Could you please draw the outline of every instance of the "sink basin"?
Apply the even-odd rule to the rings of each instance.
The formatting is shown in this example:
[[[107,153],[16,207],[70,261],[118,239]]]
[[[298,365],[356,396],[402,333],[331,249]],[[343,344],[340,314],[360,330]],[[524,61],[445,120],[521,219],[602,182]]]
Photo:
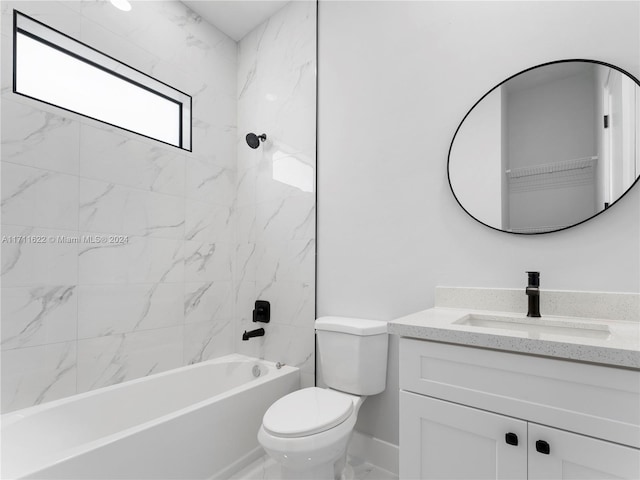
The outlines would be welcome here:
[[[532,334],[545,334],[578,337],[605,339],[609,337],[610,333],[608,325],[590,321],[584,321],[569,319],[563,319],[556,317],[544,317],[537,318],[494,315],[468,314],[458,320],[454,321],[453,324],[470,326],[482,328],[516,331],[523,331]]]

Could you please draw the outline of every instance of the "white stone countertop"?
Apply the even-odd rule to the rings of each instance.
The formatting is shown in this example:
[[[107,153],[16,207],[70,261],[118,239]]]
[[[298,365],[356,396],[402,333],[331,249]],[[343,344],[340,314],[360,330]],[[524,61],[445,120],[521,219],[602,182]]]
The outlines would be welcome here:
[[[532,319],[521,313],[455,308],[436,307],[393,320],[388,325],[388,333],[406,337],[514,352],[546,356],[640,370],[640,323],[635,321],[611,320],[577,317],[543,316],[539,319]],[[453,323],[470,314],[482,316],[491,320],[506,316],[514,318],[517,325],[513,328],[493,328],[485,326],[476,326]],[[576,322],[594,328],[575,331],[558,328],[564,325],[569,327]],[[527,329],[523,323],[536,324],[552,324],[556,328]]]

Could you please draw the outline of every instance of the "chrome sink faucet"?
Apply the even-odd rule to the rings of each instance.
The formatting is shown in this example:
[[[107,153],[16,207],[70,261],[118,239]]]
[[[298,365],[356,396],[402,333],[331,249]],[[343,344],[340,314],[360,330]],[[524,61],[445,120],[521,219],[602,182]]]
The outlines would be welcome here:
[[[527,317],[541,317],[539,305],[540,300],[539,279],[540,273],[531,271],[526,273],[528,274],[528,285],[526,288],[526,294],[528,297],[528,310]]]

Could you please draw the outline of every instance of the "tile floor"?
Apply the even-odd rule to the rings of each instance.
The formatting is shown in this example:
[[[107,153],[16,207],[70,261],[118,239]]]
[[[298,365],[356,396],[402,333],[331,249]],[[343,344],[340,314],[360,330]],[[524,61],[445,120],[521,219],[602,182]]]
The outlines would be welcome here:
[[[267,455],[265,455],[232,476],[230,480],[280,480],[280,472],[279,465]],[[398,480],[398,476],[352,457],[348,457],[348,463],[346,479],[353,480]]]

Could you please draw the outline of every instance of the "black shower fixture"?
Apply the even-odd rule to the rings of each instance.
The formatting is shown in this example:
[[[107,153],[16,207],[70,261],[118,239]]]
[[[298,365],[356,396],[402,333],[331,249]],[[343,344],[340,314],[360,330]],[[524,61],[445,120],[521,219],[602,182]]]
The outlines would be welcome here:
[[[270,322],[270,302],[262,300],[255,300],[255,307],[253,311],[253,322],[257,322],[268,323]]]
[[[264,142],[267,138],[266,134],[257,135],[253,133],[248,133],[246,136],[246,141],[249,147],[253,148],[251,149],[256,149],[260,145],[260,141]]]

